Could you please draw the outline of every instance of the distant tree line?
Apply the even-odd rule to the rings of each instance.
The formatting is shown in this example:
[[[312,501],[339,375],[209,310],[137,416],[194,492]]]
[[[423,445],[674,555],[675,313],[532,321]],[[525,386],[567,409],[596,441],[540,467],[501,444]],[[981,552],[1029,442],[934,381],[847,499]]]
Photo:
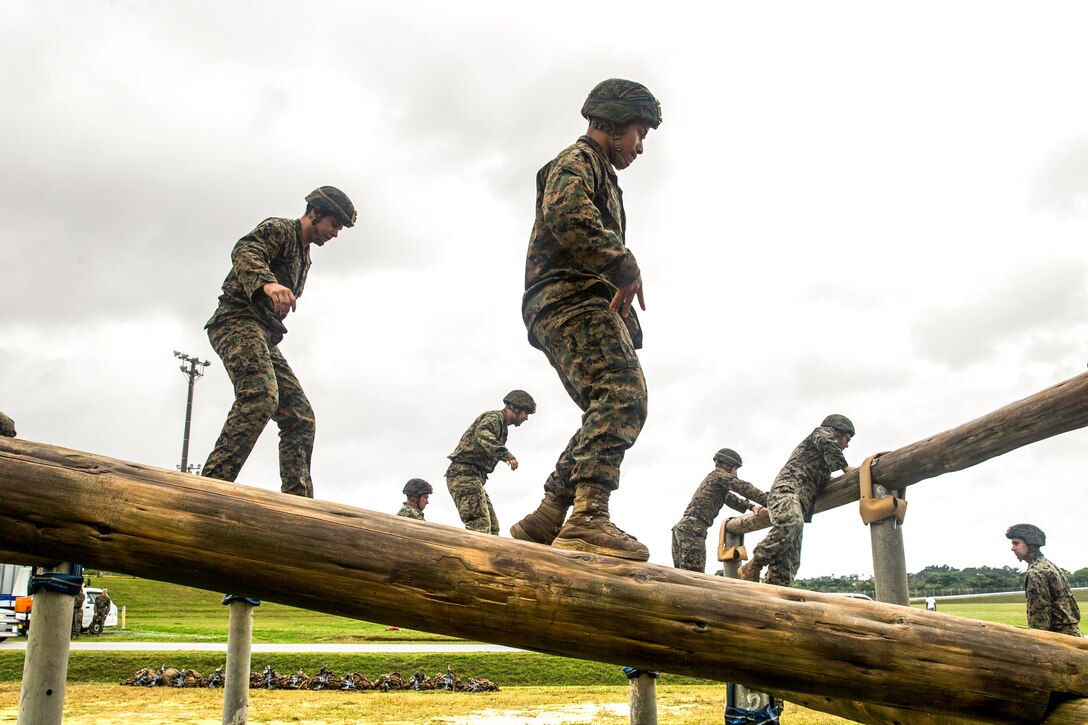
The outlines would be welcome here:
[[[926,591],[953,590],[978,591],[1018,591],[1023,589],[1024,571],[1008,565],[998,568],[988,566],[959,569],[945,565],[932,565],[908,576],[908,586],[914,596],[922,596]],[[838,576],[833,575],[796,580],[794,586],[812,591],[829,592],[852,592],[873,595],[875,585],[871,577],[862,577],[858,575]],[[1072,586],[1088,586],[1088,566],[1074,571],[1063,570]]]

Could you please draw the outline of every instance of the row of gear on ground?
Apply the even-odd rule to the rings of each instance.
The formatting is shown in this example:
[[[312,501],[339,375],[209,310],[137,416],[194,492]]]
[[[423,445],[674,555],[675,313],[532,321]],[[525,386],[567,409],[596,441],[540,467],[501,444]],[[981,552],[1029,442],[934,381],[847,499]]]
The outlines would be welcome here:
[[[252,672],[250,678],[250,689],[333,690],[347,691],[366,690],[390,691],[395,690],[440,690],[460,692],[490,692],[500,690],[497,684],[485,678],[472,678],[462,680],[450,669],[428,678],[421,670],[406,680],[397,672],[383,674],[372,680],[359,673],[350,672],[340,676],[333,674],[327,665],[322,666],[318,674],[309,677],[301,668],[293,675],[280,675],[268,664],[262,673]],[[219,667],[210,676],[205,677],[195,670],[187,668],[181,669],[164,665],[159,668],[143,668],[120,684],[124,686],[151,687],[161,686],[172,687],[224,687],[223,667]]]

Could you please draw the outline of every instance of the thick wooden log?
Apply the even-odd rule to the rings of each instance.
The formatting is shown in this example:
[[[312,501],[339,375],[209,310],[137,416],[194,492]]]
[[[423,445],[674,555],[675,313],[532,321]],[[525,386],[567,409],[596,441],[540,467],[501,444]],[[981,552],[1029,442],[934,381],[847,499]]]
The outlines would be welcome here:
[[[310,500],[20,440],[0,439],[0,549],[71,561],[218,592],[231,591],[313,610],[571,657],[743,683],[763,690],[804,693],[923,713],[935,713],[981,722],[1041,722],[1051,702],[1088,695],[1088,641],[894,606],[719,578],[665,567],[570,552],[326,502]]]
[[[957,427],[901,448],[877,458],[871,468],[873,485],[879,484],[889,489],[899,489],[942,474],[965,469],[1024,446],[1067,432],[1088,427],[1088,372],[1075,377]],[[816,501],[816,513],[858,501],[860,496],[857,471],[833,479]],[[758,515],[729,519],[725,524],[729,533],[742,534],[770,527],[769,513],[765,511]]]

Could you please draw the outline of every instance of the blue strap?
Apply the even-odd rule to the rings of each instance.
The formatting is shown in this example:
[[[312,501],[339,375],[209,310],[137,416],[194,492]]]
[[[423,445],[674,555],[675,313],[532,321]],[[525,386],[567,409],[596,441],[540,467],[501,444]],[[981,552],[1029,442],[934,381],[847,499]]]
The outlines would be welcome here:
[[[54,572],[38,572],[36,567],[28,585],[28,593],[32,595],[40,589],[75,596],[79,594],[83,584],[82,567],[78,565],[73,565],[73,573],[69,574]]]
[[[225,594],[221,603],[225,606],[238,601],[245,602],[253,606],[260,606],[261,602],[259,599],[246,597],[239,595]]]
[[[640,669],[631,667],[622,667],[623,671],[628,679],[635,679],[644,674],[649,676],[654,679],[658,679],[660,676],[660,672]]]

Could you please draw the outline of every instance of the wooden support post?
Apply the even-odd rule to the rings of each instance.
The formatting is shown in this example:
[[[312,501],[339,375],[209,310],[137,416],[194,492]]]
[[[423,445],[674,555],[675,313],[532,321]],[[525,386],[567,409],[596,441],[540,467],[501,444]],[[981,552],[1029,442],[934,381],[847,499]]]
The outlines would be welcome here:
[[[909,593],[902,525],[894,517],[870,524],[873,566],[877,601],[909,607]],[[873,484],[873,498],[886,498],[890,493],[883,485]]]
[[[250,596],[337,615],[571,657],[735,682],[778,694],[805,693],[831,699],[826,712],[861,700],[907,721],[919,713],[986,722],[1039,723],[1055,702],[1088,697],[1088,640],[824,594],[731,580],[651,564],[573,552],[150,467],[18,439],[0,438],[0,549],[60,560],[77,558],[100,568],[216,591],[244,591]]]
[[[17,725],[60,725],[62,720],[70,641],[73,623],[74,595],[41,588],[33,593],[32,622],[28,636],[17,721]],[[50,573],[69,574],[74,570],[71,564],[63,563],[45,570]]]
[[[254,605],[244,599],[236,598],[229,602],[229,618],[228,641],[225,674],[222,725],[245,725],[248,721],[248,697],[250,681],[252,641],[252,632]]]
[[[640,670],[636,677],[629,677],[630,725],[658,725],[656,695],[656,675]]]

